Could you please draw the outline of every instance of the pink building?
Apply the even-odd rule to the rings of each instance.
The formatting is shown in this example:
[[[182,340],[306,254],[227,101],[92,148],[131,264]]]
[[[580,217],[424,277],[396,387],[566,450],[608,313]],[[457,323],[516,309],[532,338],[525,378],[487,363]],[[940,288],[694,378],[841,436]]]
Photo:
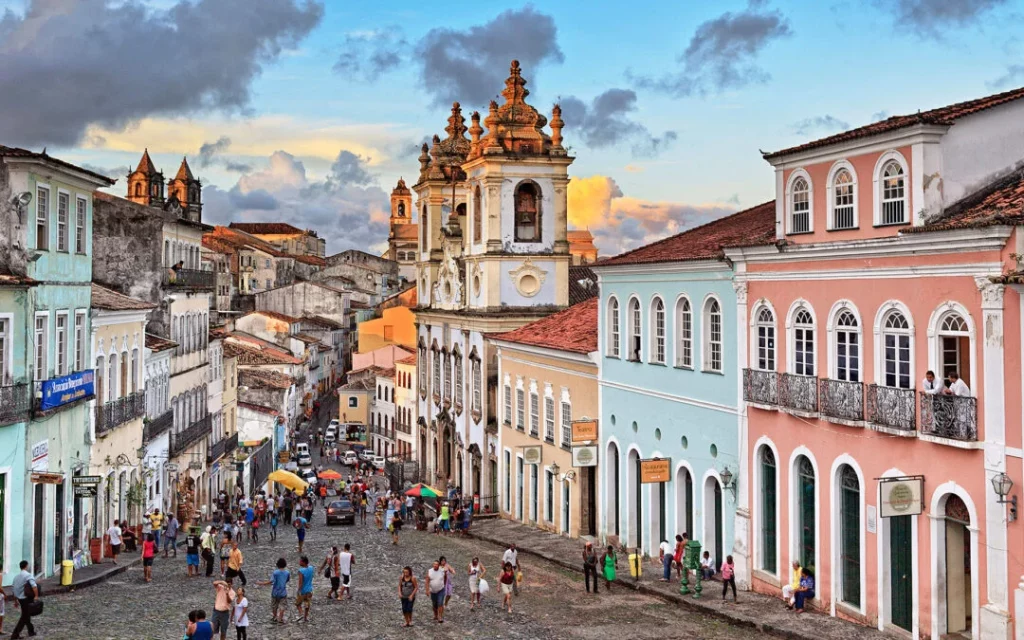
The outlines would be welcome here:
[[[726,250],[736,269],[739,329],[747,448],[752,588],[775,593],[789,581],[792,561],[812,569],[817,584],[813,608],[911,637],[1023,638],[1024,628],[1013,629],[1018,606],[1024,608],[1024,587],[1018,587],[1024,568],[1024,532],[992,481],[1009,479],[1015,484],[1004,500],[1013,499],[1022,483],[1022,296],[1005,275],[1017,269],[1014,254],[1023,253],[1024,197],[1024,89],[888,120],[764,156],[776,171],[776,245]],[[929,393],[928,372],[935,372],[935,393]]]

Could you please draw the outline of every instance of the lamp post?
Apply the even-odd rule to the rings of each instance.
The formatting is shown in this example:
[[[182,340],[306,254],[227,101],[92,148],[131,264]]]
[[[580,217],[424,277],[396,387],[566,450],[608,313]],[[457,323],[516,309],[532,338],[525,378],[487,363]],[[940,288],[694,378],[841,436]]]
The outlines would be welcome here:
[[[994,491],[998,497],[997,504],[1006,504],[1010,505],[1009,509],[1008,522],[1014,522],[1017,518],[1017,498],[1014,494],[1010,499],[1006,499],[1013,487],[1013,480],[1005,473],[1002,472],[990,478]]]
[[[732,491],[735,499],[736,491],[736,486],[734,480],[734,474],[726,467],[722,471],[720,475],[724,488]]]

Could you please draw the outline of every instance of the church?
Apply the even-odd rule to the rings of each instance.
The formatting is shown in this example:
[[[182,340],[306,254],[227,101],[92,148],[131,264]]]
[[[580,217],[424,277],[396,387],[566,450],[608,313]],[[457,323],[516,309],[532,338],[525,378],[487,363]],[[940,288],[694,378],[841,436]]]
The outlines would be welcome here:
[[[465,495],[479,494],[482,499],[498,495],[498,373],[494,350],[485,339],[488,334],[507,332],[566,307],[571,257],[567,229],[568,166],[574,161],[563,146],[561,110],[555,105],[550,120],[525,101],[529,93],[518,61],[513,61],[502,93],[504,104],[492,101],[482,126],[479,112],[472,113],[468,129],[459,104],[454,102],[443,139],[435,135],[432,144],[421,147],[419,179],[413,187],[419,219],[415,264],[420,306],[417,310],[418,398],[417,452],[428,483],[441,487],[450,484],[461,488]],[[392,197],[393,217],[402,203],[410,203],[397,191]]]

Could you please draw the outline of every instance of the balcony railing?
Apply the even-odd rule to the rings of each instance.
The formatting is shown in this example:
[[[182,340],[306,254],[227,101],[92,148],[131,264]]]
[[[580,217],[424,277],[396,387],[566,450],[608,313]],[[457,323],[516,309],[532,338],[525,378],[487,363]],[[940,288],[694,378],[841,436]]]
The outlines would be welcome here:
[[[973,442],[978,440],[977,418],[977,399],[973,397],[963,397],[944,395],[936,395],[920,393],[921,409],[921,432],[926,434],[963,441]]]
[[[143,432],[143,442],[148,443],[169,429],[173,424],[173,411],[169,410],[144,425]]]
[[[145,393],[140,391],[97,406],[95,410],[96,426],[95,431],[97,436],[102,436],[115,428],[132,420],[142,417],[145,413]]]
[[[174,287],[198,289],[214,289],[216,285],[216,273],[209,271],[182,269],[175,271],[172,269],[166,269],[164,277],[164,284],[170,287]]]
[[[10,424],[28,419],[32,408],[31,384],[27,383],[0,386],[0,425]]]
[[[864,395],[863,384],[859,382],[852,382],[829,379],[820,379],[819,384],[819,409],[822,417],[852,421],[862,421],[864,417]]]
[[[773,371],[765,371],[749,369],[744,369],[744,401],[767,405],[776,405],[779,401],[779,374]]]
[[[237,433],[223,437],[210,448],[209,455],[211,461],[215,461],[224,456],[232,452],[237,448],[238,438]]]
[[[780,406],[799,411],[813,413],[818,411],[818,378],[811,376],[805,376],[787,373],[780,376],[778,384],[778,402]]]
[[[865,399],[866,403],[867,420],[874,424],[910,432],[916,429],[915,393],[914,389],[903,389],[872,384],[867,386]]]
[[[181,453],[194,443],[209,435],[212,430],[212,415],[207,415],[194,423],[179,433],[173,433],[170,435],[169,452],[170,457],[175,457]]]

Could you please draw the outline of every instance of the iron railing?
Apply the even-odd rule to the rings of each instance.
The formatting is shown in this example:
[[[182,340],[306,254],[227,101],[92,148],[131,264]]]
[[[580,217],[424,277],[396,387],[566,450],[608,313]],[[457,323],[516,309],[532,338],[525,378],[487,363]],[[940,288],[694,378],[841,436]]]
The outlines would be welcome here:
[[[828,379],[820,379],[819,384],[819,409],[822,417],[853,421],[862,421],[864,417],[864,385],[859,382],[853,382]]]
[[[132,420],[142,417],[146,413],[145,393],[140,391],[111,401],[95,407],[96,426],[95,430],[96,436],[102,436],[115,428]]]
[[[818,412],[818,381],[817,377],[784,373],[780,376],[778,384],[778,404],[783,407],[804,412]]]
[[[164,281],[164,285],[171,287],[175,287],[199,289],[214,289],[216,285],[216,273],[211,271],[184,269],[179,269],[176,271],[172,269],[165,270]]]
[[[867,386],[865,397],[867,420],[871,423],[905,431],[914,431],[916,427],[916,412],[915,391],[911,389],[896,388],[873,384]]]
[[[148,443],[169,429],[173,424],[173,410],[169,410],[145,424],[143,430],[143,442]]]
[[[9,424],[25,420],[30,416],[32,405],[31,385],[27,383],[0,386],[0,425]]]
[[[170,457],[174,457],[178,455],[194,443],[209,435],[212,430],[212,416],[208,414],[182,431],[177,433],[170,433],[169,450]]]
[[[945,395],[934,395],[921,392],[920,396],[921,408],[921,432],[931,435],[963,441],[978,441],[977,414],[977,399],[973,397],[964,397]]]
[[[210,448],[209,455],[211,461],[215,461],[237,449],[238,437],[237,433],[223,437]]]
[[[744,369],[743,383],[744,401],[767,405],[776,405],[779,401],[779,376],[776,372],[748,369]]]

